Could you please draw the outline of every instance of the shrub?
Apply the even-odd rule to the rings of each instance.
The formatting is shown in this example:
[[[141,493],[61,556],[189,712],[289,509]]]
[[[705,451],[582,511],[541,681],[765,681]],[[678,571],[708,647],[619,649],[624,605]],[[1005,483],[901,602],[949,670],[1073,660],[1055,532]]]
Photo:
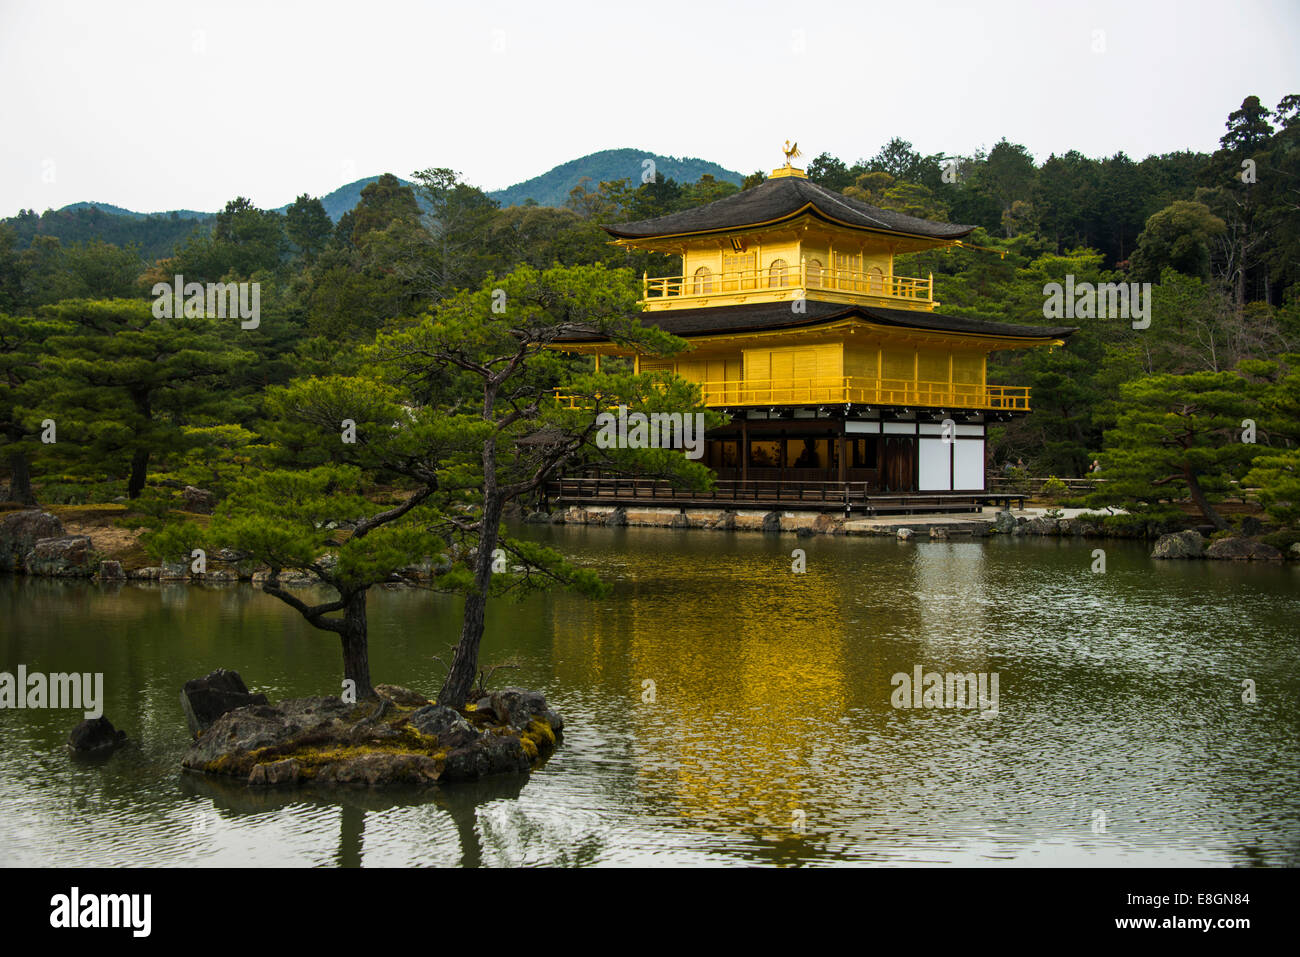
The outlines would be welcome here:
[[[1054,501],[1063,498],[1070,493],[1067,485],[1061,480],[1055,476],[1051,476],[1044,483],[1042,487],[1042,495],[1046,498]]]
[[[1300,529],[1283,529],[1261,536],[1261,542],[1273,546],[1283,552],[1287,552],[1291,545],[1300,541]]]

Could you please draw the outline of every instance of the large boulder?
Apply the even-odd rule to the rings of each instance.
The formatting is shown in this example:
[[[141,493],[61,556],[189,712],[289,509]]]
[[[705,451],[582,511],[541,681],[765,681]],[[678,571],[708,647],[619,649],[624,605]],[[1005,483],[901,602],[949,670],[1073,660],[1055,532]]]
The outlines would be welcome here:
[[[1017,519],[1009,509],[997,512],[994,520],[993,527],[996,532],[1004,534],[1012,534],[1017,526]]]
[[[1204,557],[1204,540],[1197,530],[1187,530],[1179,532],[1162,535],[1156,542],[1151,554],[1151,558],[1164,559],[1191,559]]]
[[[122,581],[126,579],[126,574],[119,561],[105,560],[100,562],[98,576],[101,581]]]
[[[92,577],[98,569],[98,561],[94,553],[90,537],[83,535],[64,536],[38,539],[25,557],[27,574],[52,577]]]
[[[192,745],[181,763],[184,768],[208,772],[247,775],[256,761],[252,754],[265,749],[283,747],[295,740],[344,741],[348,734],[348,720],[354,707],[334,696],[284,700],[275,706],[261,704],[238,708],[220,715]]]
[[[490,693],[488,697],[490,708],[496,718],[511,727],[518,729],[527,729],[533,720],[542,719],[558,734],[563,731],[563,719],[558,713],[550,709],[543,694],[537,691],[515,687],[506,687]]]
[[[126,741],[126,733],[115,728],[106,717],[83,720],[74,727],[69,736],[68,746],[73,752],[84,753],[102,752],[116,748]]]
[[[440,745],[455,748],[464,746],[479,736],[479,732],[454,709],[440,705],[428,704],[416,711],[408,720],[409,725],[422,734],[436,737]]]
[[[828,513],[819,513],[814,520],[812,528],[816,533],[836,535],[844,534],[844,520]]]
[[[1056,519],[1044,517],[1036,517],[1018,525],[1013,534],[1047,536],[1060,535],[1060,529]]]
[[[251,694],[238,672],[222,669],[217,669],[205,677],[188,680],[181,693],[180,698],[191,733],[197,737],[209,729],[218,718],[230,711],[254,705],[268,705],[268,700],[264,694]]]
[[[448,780],[472,780],[495,774],[525,772],[531,768],[531,759],[520,738],[515,736],[487,733],[479,736],[472,742],[448,753],[444,761],[443,776]]]
[[[712,527],[721,530],[726,530],[730,531],[735,530],[737,514],[733,511],[729,510],[725,510],[722,514],[715,522]]]
[[[914,537],[914,532],[908,528],[899,528],[896,532],[896,538],[900,541],[908,541]]]
[[[25,570],[25,558],[39,540],[66,536],[66,531],[61,521],[52,514],[33,509],[8,512],[0,516],[0,572],[21,572]]]
[[[1214,541],[1205,552],[1205,558],[1224,560],[1237,560],[1282,561],[1283,554],[1273,546],[1243,538],[1229,537]]]

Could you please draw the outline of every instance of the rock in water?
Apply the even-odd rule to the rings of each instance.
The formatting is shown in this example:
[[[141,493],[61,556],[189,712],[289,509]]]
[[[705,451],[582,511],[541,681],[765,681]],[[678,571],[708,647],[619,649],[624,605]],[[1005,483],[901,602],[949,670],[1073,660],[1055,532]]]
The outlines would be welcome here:
[[[40,538],[24,558],[28,574],[57,577],[91,577],[97,569],[97,564],[94,560],[90,537],[82,535]]]
[[[518,721],[528,721],[523,730],[496,724],[478,728],[453,709],[429,704],[410,714],[393,705],[379,718],[337,698],[290,699],[273,705],[247,707],[224,713],[190,748],[181,764],[187,770],[237,778],[251,786],[316,785],[384,786],[397,785],[427,786],[442,781],[469,780],[502,773],[527,773],[536,761],[552,752],[556,742],[557,725],[545,723],[548,714],[559,724],[559,717],[546,708],[543,695],[521,689],[503,689],[498,703]]]
[[[899,528],[896,533],[896,538],[901,541],[908,541],[914,536],[914,532],[908,528]]]
[[[1187,559],[1204,557],[1204,542],[1200,534],[1195,529],[1163,535],[1156,542],[1150,557],[1161,559]]]
[[[101,581],[123,581],[127,577],[119,561],[105,560],[100,562],[98,576]]]
[[[450,748],[460,747],[478,737],[479,732],[473,727],[454,709],[438,705],[426,705],[411,715],[408,723],[422,734],[437,737],[440,743]]]
[[[75,752],[84,753],[94,752],[115,748],[126,741],[126,733],[115,728],[106,717],[87,719],[77,724],[69,735],[68,747]]]
[[[209,728],[222,715],[233,710],[252,705],[268,705],[268,700],[264,694],[250,694],[239,673],[219,668],[207,676],[187,681],[180,696],[181,701],[191,733],[197,737]]]
[[[1282,561],[1283,554],[1273,546],[1243,538],[1230,537],[1213,542],[1205,552],[1205,558],[1214,559],[1272,561]]]
[[[1010,510],[1004,510],[997,513],[996,514],[993,526],[996,532],[1004,534],[1012,534],[1017,526],[1017,520]]]
[[[563,719],[558,713],[550,709],[543,694],[537,691],[515,687],[507,687],[490,693],[489,697],[491,709],[497,719],[516,729],[526,729],[534,719],[541,719],[547,722],[557,734],[563,731]]]
[[[0,571],[11,572],[21,572],[25,570],[25,557],[40,539],[63,537],[66,531],[61,521],[52,514],[33,509],[16,511],[0,516]]]

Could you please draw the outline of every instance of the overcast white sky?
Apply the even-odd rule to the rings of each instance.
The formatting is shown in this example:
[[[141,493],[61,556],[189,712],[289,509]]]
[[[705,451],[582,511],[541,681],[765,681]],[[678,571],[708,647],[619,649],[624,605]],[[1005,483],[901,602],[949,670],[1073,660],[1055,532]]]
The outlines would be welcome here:
[[[891,135],[903,136],[924,153],[966,153],[1004,137],[1027,146],[1037,159],[1073,148],[1092,156],[1214,149],[1228,112],[1254,93],[1271,109],[1287,93],[1300,92],[1300,1],[1274,2],[920,2],[605,2],[466,0],[462,2],[247,2],[0,0],[0,216],[87,199],[148,211],[181,208],[215,210],[237,194],[274,208],[305,191],[318,196],[360,176],[448,165],[485,189],[505,187],[597,149],[624,147],[706,158],[743,172],[779,166],[782,141],[795,138],[808,159],[825,150],[850,161],[873,154]]]

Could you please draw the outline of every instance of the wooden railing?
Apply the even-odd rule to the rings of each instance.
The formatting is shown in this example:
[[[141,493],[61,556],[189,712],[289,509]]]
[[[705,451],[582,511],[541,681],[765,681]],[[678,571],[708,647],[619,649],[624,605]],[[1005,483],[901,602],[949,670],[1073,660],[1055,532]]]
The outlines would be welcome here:
[[[966,409],[1029,412],[1029,387],[990,385],[842,376],[779,379],[708,381],[700,383],[705,406],[717,408],[751,406],[842,404],[905,406],[961,410]],[[568,408],[578,408],[591,403],[580,397],[557,395],[557,401]]]
[[[700,275],[656,277],[643,276],[643,299],[650,301],[664,298],[685,299],[698,299],[763,290],[804,290],[844,292],[915,302],[933,303],[933,274],[926,279],[884,275],[880,273],[812,266],[802,262],[783,269],[754,269],[735,271],[712,272],[707,276]]]
[[[626,477],[566,477],[547,484],[547,498],[556,504],[592,505],[633,503],[645,506],[786,508],[876,515],[929,512],[979,512],[984,504],[999,504],[1009,507],[1012,500],[1018,500],[1023,508],[1023,495],[1001,493],[921,492],[897,493],[874,491],[872,483],[717,479],[711,489],[679,488],[664,480]]]
[[[1036,497],[1041,496],[1044,484],[1050,480],[1046,477],[1012,477],[999,470],[989,470],[986,476],[986,487],[991,491],[1021,491]],[[1083,495],[1096,490],[1100,484],[1104,484],[1105,480],[1099,477],[1088,477],[1078,478],[1059,478],[1071,496]]]

